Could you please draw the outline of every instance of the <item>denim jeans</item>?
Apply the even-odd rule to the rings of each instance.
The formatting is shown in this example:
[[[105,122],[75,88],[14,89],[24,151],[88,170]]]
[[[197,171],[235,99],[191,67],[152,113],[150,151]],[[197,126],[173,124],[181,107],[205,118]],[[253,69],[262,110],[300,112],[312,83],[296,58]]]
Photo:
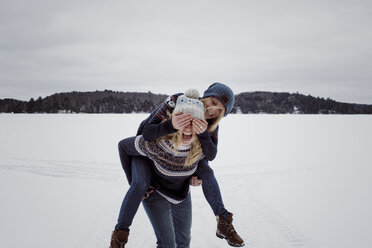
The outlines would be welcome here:
[[[140,156],[140,155],[136,149],[134,144],[136,137],[136,136],[132,137],[131,137],[121,140],[118,145],[119,155],[122,167],[128,180],[129,184],[131,184],[132,178],[132,167],[131,160],[133,156]]]
[[[139,154],[135,149],[134,145],[134,141],[135,137],[131,137],[120,141],[119,146],[119,152],[123,167],[124,169],[124,163],[130,163],[131,171],[131,183],[130,187],[125,196],[122,202],[120,210],[117,224],[115,228],[120,229],[125,231],[129,231],[129,227],[131,226],[133,219],[144,196],[150,184],[152,176],[152,165],[148,162],[147,158],[138,156]]]
[[[195,174],[202,180],[202,187],[204,195],[207,201],[211,207],[214,213],[214,215],[218,215],[224,218],[226,218],[228,214],[228,212],[225,208],[223,203],[221,194],[219,186],[212,169],[209,165],[207,159],[203,159],[199,162],[197,170]]]
[[[150,197],[143,201],[143,205],[153,227],[157,240],[157,248],[186,248],[190,247],[191,234],[192,214],[191,197],[189,193],[187,198],[180,203],[176,204],[172,204],[157,192],[155,190],[150,196]]]
[[[119,142],[119,154],[122,165],[127,175],[128,181],[132,183],[123,200],[120,211],[116,228],[117,229],[128,231],[131,224],[141,202],[143,197],[147,190],[151,182],[152,174],[152,165],[148,158],[140,157],[138,152],[135,148],[134,143],[135,137],[130,137]],[[199,162],[196,174],[203,181],[202,186],[204,195],[216,216],[217,215],[227,218],[228,212],[224,207],[219,187],[213,171],[208,164],[208,160],[204,159]],[[131,173],[128,178],[129,171]]]

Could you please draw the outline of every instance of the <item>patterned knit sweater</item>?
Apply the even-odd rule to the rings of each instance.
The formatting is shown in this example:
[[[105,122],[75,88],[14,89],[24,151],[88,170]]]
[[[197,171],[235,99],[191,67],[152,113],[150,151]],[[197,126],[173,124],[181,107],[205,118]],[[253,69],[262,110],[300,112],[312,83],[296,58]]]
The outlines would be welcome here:
[[[180,147],[176,150],[171,142],[165,139],[158,142],[154,141],[146,141],[142,135],[136,137],[135,144],[136,149],[141,155],[146,156],[154,162],[154,171],[157,176],[153,176],[152,185],[156,190],[171,201],[175,200],[172,202],[176,203],[185,199],[189,191],[189,177],[195,173],[199,161],[204,157],[203,155],[195,162],[189,166],[185,166],[185,162],[190,150],[191,146],[185,147]]]

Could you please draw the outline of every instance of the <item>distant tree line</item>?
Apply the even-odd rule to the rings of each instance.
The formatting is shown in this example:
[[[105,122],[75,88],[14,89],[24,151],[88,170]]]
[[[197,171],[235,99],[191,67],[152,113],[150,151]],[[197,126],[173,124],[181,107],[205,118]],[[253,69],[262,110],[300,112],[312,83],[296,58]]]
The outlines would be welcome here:
[[[106,90],[104,91],[59,93],[43,98],[39,97],[35,101],[32,97],[29,101],[21,101],[13,99],[6,99],[0,100],[0,112],[13,113],[122,113],[145,112],[150,112],[163,101],[168,96],[155,94],[150,92],[146,93],[117,92]]]
[[[289,114],[372,114],[372,105],[344,103],[337,102],[329,98],[326,99],[317,97],[303,95],[298,93],[292,94],[288,93],[266,92],[247,92],[236,95],[234,108],[233,108],[232,112],[237,113],[243,113],[245,114],[252,113]]]
[[[7,113],[134,113],[143,112],[148,113],[155,109],[159,104],[163,102],[167,95],[148,93],[121,92],[106,90],[104,91],[59,93],[43,98],[39,97],[35,101],[32,97],[29,101],[21,101],[13,99],[0,99],[0,112]],[[236,95],[235,104],[231,113],[256,114],[261,113],[282,114],[372,114],[372,105],[344,103],[337,102],[329,98],[325,99],[308,95],[307,96],[297,93],[293,94],[287,93],[265,92],[247,92]]]

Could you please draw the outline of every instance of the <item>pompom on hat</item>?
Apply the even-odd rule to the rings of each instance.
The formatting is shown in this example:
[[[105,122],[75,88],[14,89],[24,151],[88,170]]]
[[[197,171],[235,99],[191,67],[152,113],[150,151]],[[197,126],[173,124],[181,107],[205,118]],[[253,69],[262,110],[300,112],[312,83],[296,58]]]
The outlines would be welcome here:
[[[225,111],[224,116],[227,116],[230,112],[234,105],[235,97],[233,92],[230,87],[221,83],[216,82],[208,87],[208,88],[204,93],[203,97],[201,98],[212,97],[216,97],[225,107]]]
[[[190,89],[184,92],[184,94],[179,96],[177,99],[176,105],[172,113],[176,113],[181,111],[185,114],[186,113],[190,113],[195,118],[199,119],[204,120],[204,105],[199,99],[199,92],[195,89]]]

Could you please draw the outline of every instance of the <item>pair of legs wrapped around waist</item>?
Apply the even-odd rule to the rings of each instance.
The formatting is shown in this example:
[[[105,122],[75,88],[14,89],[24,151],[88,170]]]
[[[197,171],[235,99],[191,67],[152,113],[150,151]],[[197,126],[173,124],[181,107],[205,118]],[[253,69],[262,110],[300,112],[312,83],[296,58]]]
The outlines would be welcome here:
[[[152,168],[153,165],[151,160],[143,158],[139,159],[140,154],[136,149],[134,143],[136,137],[130,137],[119,142],[119,152],[121,163],[127,177],[130,187],[125,196],[122,203],[116,227],[116,229],[120,229],[125,231],[129,231],[129,227],[131,226],[133,219],[144,196],[151,183],[152,173],[153,175]],[[204,195],[215,214],[224,218],[228,215],[228,211],[224,207],[219,187],[213,171],[210,167],[206,159],[202,159],[199,163],[195,173],[202,181],[202,187]]]

